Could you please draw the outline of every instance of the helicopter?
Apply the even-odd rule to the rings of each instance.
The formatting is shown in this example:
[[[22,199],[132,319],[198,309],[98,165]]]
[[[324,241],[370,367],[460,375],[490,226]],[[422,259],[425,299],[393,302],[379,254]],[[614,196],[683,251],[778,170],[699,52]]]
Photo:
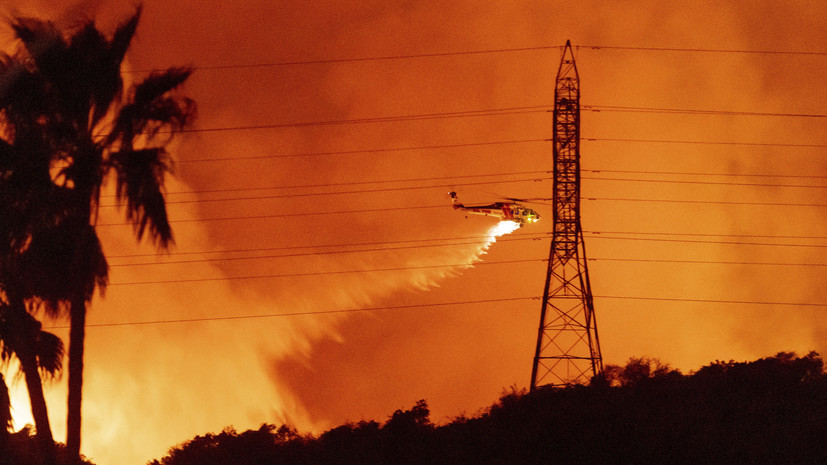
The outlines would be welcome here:
[[[521,227],[538,221],[541,218],[537,212],[518,203],[519,199],[511,199],[507,202],[497,202],[487,205],[471,206],[467,206],[459,202],[456,192],[450,192],[454,209],[462,210],[468,213],[499,218],[506,221],[512,221],[516,223]]]

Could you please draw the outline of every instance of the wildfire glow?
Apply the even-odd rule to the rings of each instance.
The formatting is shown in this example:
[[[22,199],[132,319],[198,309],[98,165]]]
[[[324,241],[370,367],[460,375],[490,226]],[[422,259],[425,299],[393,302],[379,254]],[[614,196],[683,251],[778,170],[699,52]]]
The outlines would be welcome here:
[[[150,240],[137,244],[121,209],[101,208],[98,232],[112,268],[105,300],[97,296],[89,308],[84,379],[82,452],[98,465],[143,463],[162,456],[170,446],[231,425],[239,432],[266,422],[318,433],[349,421],[380,420],[425,398],[435,422],[490,405],[506,386],[524,387],[536,338],[538,306],[521,300],[440,307],[435,304],[507,299],[541,292],[547,267],[539,260],[511,260],[547,256],[548,240],[495,241],[519,228],[517,222],[452,210],[443,192],[416,189],[413,180],[498,177],[460,184],[473,198],[488,188],[529,199],[552,195],[550,175],[529,176],[553,169],[550,143],[528,143],[550,132],[548,112],[472,112],[513,106],[529,99],[552,102],[559,50],[544,45],[576,42],[621,45],[683,46],[709,49],[807,51],[823,43],[819,19],[827,17],[827,2],[797,2],[801,7],[780,11],[768,2],[724,2],[714,11],[700,2],[676,2],[632,12],[620,2],[569,2],[563,10],[553,2],[501,2],[483,12],[477,1],[461,0],[442,10],[423,2],[278,2],[264,0],[181,2],[143,0],[144,12],[124,68],[137,71],[190,64],[198,68],[182,92],[198,104],[197,129],[168,148],[177,170],[165,183],[177,247],[169,254],[157,254]],[[585,103],[717,110],[707,113],[583,112],[584,137],[633,137],[597,143],[583,139],[582,169],[615,173],[583,182],[583,226],[592,231],[639,231],[626,239],[586,238],[589,256],[640,262],[605,260],[589,265],[594,294],[628,299],[597,298],[604,362],[623,363],[631,356],[657,357],[686,372],[717,359],[754,359],[782,351],[827,351],[827,319],[809,307],[734,304],[740,302],[823,302],[827,296],[820,267],[753,266],[746,263],[809,263],[819,244],[803,238],[825,229],[827,210],[770,203],[823,203],[827,194],[817,190],[720,183],[699,186],[697,173],[753,175],[827,175],[827,167],[811,148],[781,149],[771,143],[790,139],[817,146],[827,142],[816,118],[743,117],[728,111],[761,109],[780,114],[816,114],[827,104],[826,61],[803,55],[724,53],[676,52],[581,48],[577,59]],[[0,2],[0,50],[11,54],[20,47],[7,21],[17,15],[52,20],[63,31],[92,18],[107,35],[134,10],[136,2],[121,0],[18,0]],[[755,234],[803,236],[785,246],[724,242],[654,240],[649,234]],[[65,440],[67,375],[44,386],[55,440]],[[33,422],[24,380],[0,363],[11,391],[16,429]],[[535,50],[388,60],[343,60],[541,46]],[[68,343],[67,319],[42,323]],[[668,146],[628,142],[639,139],[711,142]],[[652,178],[618,182],[624,170],[651,171]],[[385,118],[389,115],[475,116],[474,118]],[[759,146],[719,144],[715,141],[768,143]],[[331,187],[351,185],[383,186],[389,189]],[[538,217],[516,215],[530,227]],[[710,299],[734,302],[725,306],[703,303]],[[500,265],[474,267],[485,258]],[[388,247],[341,245],[381,243]],[[667,304],[650,298],[677,298]]]

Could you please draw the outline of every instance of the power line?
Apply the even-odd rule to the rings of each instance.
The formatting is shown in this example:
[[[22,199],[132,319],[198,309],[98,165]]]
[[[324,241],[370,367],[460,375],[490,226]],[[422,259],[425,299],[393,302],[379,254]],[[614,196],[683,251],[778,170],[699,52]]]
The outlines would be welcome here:
[[[669,114],[685,114],[706,115],[729,116],[751,116],[784,117],[825,118],[827,118],[827,114],[782,113],[777,112],[737,111],[706,109],[689,109],[649,107],[616,106],[608,105],[582,105],[581,109],[586,111],[599,112],[625,112],[646,113]]]
[[[512,297],[510,298],[502,298],[460,301],[437,303],[425,303],[421,304],[341,309],[317,311],[311,311],[280,313],[254,314],[230,316],[205,317],[174,319],[102,323],[87,323],[85,327],[102,327],[135,326],[180,323],[188,323],[212,321],[221,321],[300,316],[333,314],[410,309],[419,308],[427,308],[479,304],[510,302],[524,300],[537,300],[539,297]],[[68,329],[69,325],[45,327],[44,329]]]
[[[111,327],[136,326],[217,321],[224,321],[301,316],[380,311],[405,310],[423,308],[430,308],[510,302],[528,300],[539,300],[540,296],[525,296],[523,297],[515,297],[418,304],[406,305],[340,309],[313,311],[239,315],[229,316],[199,317],[189,318],[101,323],[87,323],[86,328],[101,327]],[[694,303],[705,303],[743,305],[814,307],[827,307],[827,304],[821,303],[736,300],[701,299],[634,296],[601,295],[594,295],[595,298],[609,299],[655,301]],[[69,325],[57,325],[43,328],[52,330],[57,329],[68,329]]]
[[[185,129],[179,132],[220,132],[290,128],[337,125],[429,120],[449,118],[480,117],[534,113],[547,113],[547,109],[534,110],[487,112],[469,112],[461,115],[448,113],[428,115],[418,115],[357,119],[338,120],[292,123],[282,123],[202,128],[195,128]],[[719,141],[682,141],[610,138],[582,138],[587,141],[643,142],[672,143],[687,143],[729,145],[785,146],[798,147],[827,147],[823,144],[792,144],[758,143]],[[302,154],[298,155],[282,155],[279,157],[304,156],[316,154]],[[214,161],[217,159],[200,159],[196,161]],[[827,115],[808,115],[814,117],[827,117]],[[361,153],[366,151],[360,150],[352,153]],[[268,156],[252,158],[274,158]],[[379,151],[391,151],[386,148]],[[246,158],[228,158],[232,159],[248,159]],[[189,162],[197,160],[186,160]]]
[[[801,235],[768,235],[746,234],[720,233],[701,233],[693,232],[689,233],[677,232],[663,232],[641,231],[593,231],[583,230],[584,233],[599,235],[600,234],[615,234],[640,235],[679,236],[689,236],[712,237],[730,237],[753,238],[775,238],[798,239],[827,239],[827,236]]]
[[[726,49],[694,48],[658,47],[628,46],[583,45],[574,47],[578,49],[582,48],[596,50],[615,50],[638,51],[680,52],[705,53],[740,54],[754,54],[777,55],[792,55],[827,56],[827,52],[815,51],[764,50]]]
[[[327,58],[308,60],[280,61],[254,63],[248,64],[218,65],[192,66],[193,70],[219,70],[253,68],[279,67],[290,66],[347,63],[427,58],[505,53],[549,50],[562,48],[562,46],[552,46],[542,45],[537,46],[510,48],[497,48],[447,52],[438,52],[415,54],[404,54],[362,57]],[[141,73],[163,71],[162,69],[142,69],[127,72],[136,73]]]
[[[734,182],[712,181],[684,180],[665,179],[613,178],[599,177],[581,176],[581,179],[588,180],[611,181],[650,183],[696,184],[707,185],[736,186],[763,187],[809,188],[826,189],[827,185],[813,185],[791,184],[755,183]]]
[[[543,142],[548,142],[549,138],[530,139],[450,144],[389,148],[367,149],[340,151],[307,152],[301,153],[245,156],[235,157],[219,157],[184,159],[176,160],[175,163],[192,163],[274,159],[287,158],[365,154],[388,152],[395,152],[473,147]],[[620,138],[583,138],[584,141],[597,142],[661,143],[680,144],[727,145],[758,146],[798,147],[813,148],[822,148],[827,146],[823,144],[798,144],[742,142],[736,141],[703,141],[681,140],[663,140]]]
[[[261,255],[238,257],[222,257],[156,262],[145,262],[118,264],[110,265],[114,267],[152,266],[159,265],[182,264],[229,261],[255,260],[279,258],[291,258],[316,255],[324,255],[371,252],[413,249],[462,245],[481,245],[477,242],[454,242],[434,244],[425,244],[349,250],[316,251],[311,252],[271,255]],[[746,262],[685,260],[627,258],[589,258],[594,261],[621,261],[706,264],[741,265],[794,266],[827,266],[827,264],[811,263]],[[827,245],[783,244],[768,244],[745,242],[700,241],[668,240],[653,238],[631,238],[603,236],[593,232],[586,232],[602,239],[635,240],[700,243],[755,245],[795,246],[814,247],[827,247]],[[545,233],[532,237],[501,238],[498,242],[508,242],[538,239],[549,234]],[[256,252],[269,251],[274,249],[246,249],[245,252]],[[386,241],[378,244],[397,244],[404,241]],[[204,253],[227,253],[233,251],[213,251]],[[490,236],[480,236],[475,239],[490,239]],[[291,275],[277,276],[269,275],[266,277],[274,277],[295,276]],[[340,244],[336,247],[349,246]],[[283,250],[296,248],[279,248]],[[507,261],[495,263],[510,263]],[[322,247],[334,247],[331,245]]]
[[[415,249],[464,245],[477,245],[481,246],[485,245],[478,240],[474,242],[452,242],[436,244],[427,244],[383,247],[377,248],[346,250],[334,250],[296,253],[272,255],[259,255],[239,257],[221,257],[185,260],[115,264],[110,265],[110,267],[122,267],[145,266],[212,262],[283,258],[290,258],[320,255],[333,255],[355,253],[376,252]],[[508,238],[498,239],[497,242],[506,242],[528,240],[532,240],[536,238],[525,237],[527,238]],[[253,249],[250,251],[257,252],[261,251],[264,249]],[[483,236],[484,239],[491,239],[491,236]]]
[[[630,198],[616,198],[594,197],[587,197],[582,200],[599,201],[614,201],[637,202],[670,203],[710,204],[713,205],[739,205],[762,206],[808,207],[827,207],[827,204],[792,203],[770,202],[753,202],[731,201],[714,201],[696,200],[674,199],[652,199]],[[536,202],[545,205],[551,205],[546,203]]]
[[[420,244],[415,246],[401,246],[397,248],[418,247],[425,247],[449,245],[459,245],[456,241],[474,241],[461,244],[471,244],[492,239],[487,234],[479,236],[469,236],[383,241],[339,243],[331,244],[317,244],[260,248],[244,248],[175,252],[170,253],[169,256],[199,255],[272,252],[281,251],[335,248],[362,247],[374,247],[383,245]],[[649,236],[719,237],[794,239],[827,240],[827,236],[773,235],[715,234],[703,233],[645,232],[637,231],[633,232],[625,231],[591,231],[587,230],[583,233],[597,239],[659,241],[719,244],[818,247],[827,247],[827,245],[793,244],[785,243],[761,243],[737,241],[695,241],[675,240],[650,237],[628,237],[606,236],[606,234]],[[551,232],[539,233],[513,233],[509,236],[496,238],[497,243],[516,241],[547,239],[551,236]],[[108,259],[119,258],[157,257],[158,253],[141,253],[136,254],[107,255]],[[329,251],[315,252],[315,254],[344,253],[352,251]],[[375,248],[375,250],[394,250],[398,247]],[[277,256],[300,256],[305,254],[299,253]],[[132,264],[113,264],[112,266],[124,266]],[[368,249],[357,249],[352,252],[366,251]],[[443,242],[436,244],[426,244],[433,242]],[[150,261],[146,264],[155,264]]]
[[[663,301],[674,302],[709,303],[732,304],[759,305],[788,306],[823,307],[827,307],[827,303],[782,302],[770,301],[727,300],[703,299],[673,298],[652,297],[632,296],[594,295],[595,298],[615,299],[638,300]]]
[[[549,111],[549,106],[530,106],[528,107],[513,107],[493,109],[461,111],[403,115],[380,117],[334,120],[266,124],[204,128],[194,128],[184,129],[178,132],[200,133],[205,132],[219,132],[247,130],[294,128],[351,124],[362,124],[407,121],[432,120],[436,119],[496,116],[532,113],[544,113]]]
[[[269,274],[245,276],[231,276],[207,278],[194,278],[167,280],[124,282],[109,283],[108,286],[171,284],[190,283],[223,281],[242,280],[271,279],[275,278],[298,277],[330,275],[377,272],[405,271],[425,269],[454,268],[471,268],[480,265],[494,265],[515,263],[536,262],[547,261],[547,259],[511,259],[513,260],[490,261],[455,264],[430,265],[403,267],[351,270],[278,274]]]
[[[450,176],[412,178],[385,180],[359,181],[319,184],[266,186],[196,190],[190,191],[177,191],[167,192],[166,195],[178,195],[268,190],[289,189],[320,188],[372,184],[402,183],[474,178],[504,176],[513,176],[535,174],[551,174],[550,170],[540,170],[538,171],[529,171]],[[584,169],[580,171],[598,174],[606,173],[668,175],[723,177],[763,177],[813,179],[827,179],[827,176],[810,175],[748,174],[697,172],[656,171],[596,169]],[[744,183],[732,182],[725,183],[706,181],[666,180],[615,178],[582,177],[582,179],[627,181],[656,182],[695,183],[779,187],[810,187],[821,188],[826,186],[793,184]],[[114,198],[114,195],[101,196],[107,198]]]
[[[208,198],[184,200],[166,200],[167,205],[177,204],[206,203],[230,201],[265,200],[300,197],[357,194],[429,189],[438,188],[453,188],[459,186],[471,186],[527,182],[541,182],[554,178],[550,177],[534,177],[530,178],[512,179],[416,186],[409,186],[341,191],[281,194],[273,194],[239,197]],[[315,185],[291,186],[252,187],[173,192],[167,193],[169,195],[260,191],[266,190],[312,188],[373,184],[400,183],[455,179],[502,176],[506,176],[520,173],[505,173],[501,175],[494,174],[447,177],[369,181],[321,184]],[[629,182],[733,186],[803,188],[827,189],[827,185],[784,184],[686,180],[623,178],[616,178],[581,176],[582,180]],[[121,204],[103,204],[101,208],[121,207]],[[549,171],[526,172],[527,173],[545,174]],[[103,197],[110,198],[115,198],[111,195]]]
[[[546,138],[540,139],[531,139],[513,140],[450,144],[387,148],[370,149],[339,151],[332,151],[286,154],[234,157],[221,157],[194,159],[188,159],[176,160],[176,163],[216,162],[227,161],[253,160],[304,157],[366,154],[384,152],[413,151],[418,150],[443,149],[479,146],[500,145],[517,144],[539,142],[548,142]]]
[[[680,264],[703,264],[726,265],[744,265],[767,266],[785,266],[808,267],[827,267],[827,263],[790,263],[768,262],[727,261],[701,260],[656,259],[640,258],[613,258],[604,257],[600,258],[587,258],[591,261],[604,261],[627,262],[661,263]]]
[[[353,124],[361,124],[429,120],[451,118],[479,117],[512,115],[532,113],[547,113],[553,109],[553,105],[545,105],[523,106],[444,112],[440,112],[374,117],[333,120],[327,120],[262,124],[235,126],[220,126],[208,128],[190,128],[180,132],[223,132],[232,131],[310,127]],[[802,114],[794,113],[712,110],[662,108],[589,105],[583,109],[594,112],[609,111],[660,113],[673,113],[730,116],[800,117],[822,118],[827,117],[825,114]]]
[[[592,142],[621,142],[644,143],[682,144],[718,145],[743,146],[789,147],[820,148],[827,148],[827,144],[805,144],[783,143],[765,143],[751,142],[729,141],[704,141],[682,140],[648,139],[618,138],[582,138],[583,141]]]
[[[262,215],[246,215],[230,217],[206,218],[182,219],[168,221],[171,223],[189,223],[200,222],[223,221],[250,220],[310,216],[341,214],[372,213],[393,211],[423,209],[445,208],[451,206],[447,204],[441,205],[395,207],[371,209],[307,212],[286,213]],[[98,227],[117,226],[132,226],[131,222],[123,222],[121,223],[105,223],[97,224]]]
[[[505,180],[497,180],[474,182],[457,183],[423,186],[412,186],[385,188],[380,188],[344,191],[306,193],[280,194],[240,197],[230,197],[211,199],[171,200],[164,202],[167,204],[179,204],[202,203],[230,201],[255,200],[261,200],[316,196],[339,195],[372,193],[441,188],[451,188],[457,186],[473,186],[510,183],[535,182],[539,182],[551,179],[551,177],[536,177],[532,178],[528,178]],[[115,204],[106,204],[99,207],[118,207],[121,205]],[[262,190],[260,187],[253,190]]]
[[[582,172],[601,173],[644,174],[667,175],[707,176],[736,177],[760,177],[783,178],[821,179],[827,179],[827,176],[815,175],[785,174],[740,173],[701,172],[659,171],[629,170],[619,170],[601,169],[582,169]]]
[[[167,192],[166,195],[187,195],[230,192],[244,192],[265,190],[319,188],[372,184],[402,183],[454,179],[461,179],[502,176],[512,176],[532,174],[549,174],[549,170],[497,173],[488,173],[473,175],[466,175],[379,180],[318,184],[269,186],[192,190],[188,191],[175,191]],[[723,177],[757,177],[813,179],[827,179],[827,176],[809,175],[743,173],[697,172],[663,171],[628,170],[596,169],[584,169],[580,171],[598,174],[606,173],[668,175]],[[755,183],[724,183],[704,181],[632,179],[624,178],[604,178],[607,180],[653,182],[696,183],[780,187],[803,187],[822,188],[826,186]],[[101,198],[115,198],[115,195],[105,195]],[[581,179],[599,179],[603,180],[603,178],[584,177]]]
[[[498,48],[458,51],[433,52],[429,53],[385,55],[379,56],[328,58],[324,58],[304,60],[290,60],[254,63],[244,63],[225,65],[210,65],[192,66],[193,70],[221,70],[295,66],[308,65],[331,64],[399,60],[492,54],[553,50],[559,50],[564,47],[557,45],[540,45],[534,46],[507,48]],[[593,45],[578,45],[575,49],[639,51],[678,52],[707,53],[784,55],[825,56],[827,52],[811,51],[755,50],[731,49],[648,47]],[[142,73],[163,71],[162,68],[125,71],[127,73]]]
[[[230,261],[267,260],[277,258],[291,258],[320,255],[328,255],[415,249],[464,245],[483,245],[478,242],[455,242],[439,244],[414,245],[367,249],[323,251],[273,255],[264,255],[237,257],[222,257],[185,260],[115,264],[109,267],[125,267],[171,265]],[[774,266],[823,267],[827,265],[822,263],[790,263],[768,262],[726,261],[691,260],[632,258],[598,257],[588,259],[592,261],[606,261],[662,263],[706,264],[727,265],[751,265]],[[497,242],[507,242],[531,240],[535,238],[511,238]]]
[[[177,191],[167,192],[166,195],[203,194],[205,193],[238,192],[265,190],[289,189],[321,188],[360,185],[371,184],[405,183],[412,182],[435,181],[454,179],[463,179],[489,177],[529,175],[534,174],[548,174],[552,172],[545,170],[540,170],[538,171],[528,171],[497,173],[488,173],[472,175],[464,175],[433,177],[410,178],[386,180],[358,181],[319,184],[291,185],[251,187],[197,190],[191,191]],[[114,198],[114,194],[101,197]]]
[[[424,209],[433,209],[451,207],[447,204],[439,205],[405,206],[368,209],[309,212],[305,211],[292,213],[283,213],[260,215],[247,215],[210,218],[198,218],[170,220],[169,223],[185,223],[227,221],[251,220],[326,215],[372,213]],[[827,204],[789,203],[773,202],[712,201],[677,199],[651,199],[629,198],[586,197],[582,200],[595,201],[613,201],[636,202],[667,203],[681,203],[715,205],[775,206],[798,207],[827,207]],[[95,225],[99,227],[122,226],[132,226],[132,222],[122,222],[120,223],[102,223]],[[529,203],[551,206],[551,204],[540,201],[525,201]]]
[[[654,238],[648,237],[644,238],[624,237],[616,237],[600,235],[594,235],[589,237],[592,239],[624,240],[629,241],[661,242],[678,243],[708,244],[725,245],[769,246],[778,247],[820,248],[827,248],[827,245],[811,244],[770,243],[749,242],[737,241],[722,241],[700,240],[674,239]]]
[[[416,239],[405,240],[383,241],[328,244],[317,244],[297,246],[267,247],[269,248],[247,248],[181,252],[174,252],[169,255],[198,255],[222,253],[265,252],[284,250],[295,250],[325,248],[334,248],[351,247],[372,246],[393,244],[414,243],[445,241],[470,240],[480,240],[491,239],[491,235],[482,235],[480,236],[473,236],[442,238]],[[514,233],[511,237],[503,238],[496,238],[497,242],[508,240],[517,240],[513,236],[518,236],[521,240],[524,235],[528,239],[538,239],[543,236],[547,236],[551,233],[530,233],[526,234]],[[128,258],[157,256],[157,253],[142,254],[107,255],[108,258]]]
[[[418,190],[438,188],[450,188],[458,186],[473,186],[495,184],[530,182],[540,182],[550,180],[554,177],[537,177],[531,178],[477,182],[442,184],[437,185],[366,189],[360,190],[286,194],[279,194],[243,197],[230,197],[210,199],[175,200],[166,201],[166,204],[208,203],[213,202],[251,200],[263,200],[285,198],[337,195],[390,192],[408,190]],[[827,189],[826,185],[771,184],[765,183],[715,182],[707,181],[674,180],[652,179],[612,178],[581,176],[583,180],[613,181],[624,182],[684,184],[731,186],[772,187]],[[111,205],[101,205],[101,207],[116,207],[120,205],[113,204]],[[250,190],[262,190],[267,188],[254,188]],[[225,192],[235,191],[238,189],[230,189]],[[217,190],[211,192],[222,192]]]

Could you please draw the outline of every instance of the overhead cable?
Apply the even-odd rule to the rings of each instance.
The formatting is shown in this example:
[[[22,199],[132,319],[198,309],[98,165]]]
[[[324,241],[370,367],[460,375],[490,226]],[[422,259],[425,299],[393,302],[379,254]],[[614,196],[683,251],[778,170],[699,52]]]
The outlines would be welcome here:
[[[614,50],[637,51],[679,52],[705,53],[740,54],[779,55],[827,56],[827,52],[821,51],[804,51],[782,50],[764,50],[732,49],[694,48],[663,47],[641,46],[618,46],[596,45],[579,45],[574,48],[578,48],[597,50]]]
[[[325,58],[294,60],[264,61],[256,63],[245,63],[214,65],[198,65],[190,67],[195,70],[225,70],[310,65],[356,63],[363,62],[465,56],[551,50],[560,50],[564,47],[560,45],[539,45],[535,46],[494,48],[459,51],[450,51],[369,56],[357,57]],[[767,50],[727,49],[693,48],[597,45],[575,45],[575,49],[584,49],[597,51],[605,50],[663,52],[715,53],[728,54],[785,55],[820,56],[827,56],[827,52],[817,51]],[[163,71],[159,68],[127,70],[126,73],[143,73]]]
[[[172,257],[192,255],[205,255],[288,251],[315,250],[317,254],[336,253],[346,253],[352,250],[338,250],[338,249],[356,247],[371,247],[377,250],[392,250],[410,247],[399,244],[419,244],[411,247],[428,247],[432,246],[473,244],[492,239],[490,235],[468,236],[360,242],[344,242],[325,244],[313,244],[271,247],[258,247],[189,251],[175,251],[167,254],[151,253],[121,254],[108,254],[106,258],[113,259],[150,257]],[[693,233],[630,231],[606,231],[584,230],[583,233],[594,239],[660,241],[719,244],[786,246],[819,247],[827,247],[827,245],[776,243],[761,243],[738,241],[693,241],[666,239],[652,236],[705,237],[755,239],[786,239],[827,240],[827,236],[793,235],[716,234],[712,233]],[[516,241],[549,239],[553,232],[540,232],[536,233],[513,233],[507,236],[496,238],[496,243]],[[647,237],[623,237],[610,235],[631,235]],[[318,249],[337,249],[333,251],[318,251]],[[303,255],[303,252],[285,256]],[[355,249],[356,253],[367,249]],[[378,246],[389,246],[385,248],[378,248]],[[459,243],[455,241],[472,241]]]
[[[621,138],[601,138],[585,137],[580,140],[587,142],[621,142],[644,143],[682,144],[719,145],[748,146],[783,147],[825,148],[827,148],[827,144],[810,144],[788,143],[773,143],[755,142],[733,141],[710,141],[688,140],[647,139]]]
[[[245,276],[233,276],[198,278],[185,278],[166,280],[121,282],[110,283],[106,286],[123,286],[192,283],[221,281],[250,280],[314,276],[367,273],[376,272],[391,272],[430,269],[462,269],[472,268],[479,265],[494,265],[518,263],[549,261],[540,257],[539,259],[517,259],[497,261],[480,261],[468,263],[413,266],[370,269],[359,269],[328,271],[320,271],[296,273],[249,275]]]
[[[332,314],[410,309],[419,308],[430,308],[450,306],[508,302],[524,300],[538,300],[540,297],[511,297],[509,298],[501,298],[435,303],[424,303],[420,304],[341,309],[313,311],[236,315],[156,320],[134,321],[129,322],[87,323],[85,327],[106,327],[150,325],[179,323],[188,323],[212,321],[244,320],[251,319]],[[46,329],[69,329],[68,325],[44,327]]]
[[[547,181],[554,178],[542,176],[539,177],[439,184],[363,189],[355,190],[258,195],[180,200],[171,199],[165,200],[166,205],[234,201],[267,200],[286,198],[356,194],[432,189],[437,188],[454,188],[458,186],[477,186],[481,185]],[[357,185],[420,182],[450,179],[460,179],[515,175],[520,173],[505,173],[501,175],[494,174],[410,179],[366,181],[320,184],[314,185],[299,185],[247,187],[170,192],[166,193],[167,196],[243,192],[251,192],[273,190],[315,188]],[[751,183],[727,181],[715,181],[660,179],[620,178],[581,176],[582,180],[621,182],[652,183],[753,187],[827,189],[827,185],[788,184],[772,183]],[[98,207],[121,207],[119,203],[105,203]],[[524,172],[544,175],[547,171]],[[588,172],[602,172],[599,170],[582,170]],[[827,178],[827,177],[809,176],[808,178]],[[103,198],[115,198],[113,194]]]
[[[782,117],[823,118],[827,118],[827,114],[795,113],[766,112],[750,111],[737,111],[706,109],[691,109],[669,108],[645,107],[620,106],[604,105],[581,105],[581,110],[596,112],[629,112],[642,113],[707,115],[730,116],[759,116]]]
[[[176,163],[188,163],[234,161],[287,158],[302,157],[329,156],[361,154],[367,154],[385,152],[398,152],[422,150],[444,149],[479,146],[516,144],[538,142],[548,142],[547,138],[512,140],[469,143],[447,144],[404,147],[333,151],[313,152],[286,154],[260,155],[233,157],[216,157],[192,159],[188,158],[184,159],[176,160]]]
[[[304,316],[366,312],[404,310],[434,308],[467,305],[474,305],[532,300],[541,300],[540,296],[524,296],[447,302],[404,305],[310,311],[255,314],[211,316],[199,317],[116,322],[87,323],[86,328],[135,326],[223,321],[259,319],[298,316]],[[613,295],[593,295],[594,298],[606,299],[652,301],[687,303],[775,306],[812,307],[820,308],[827,307],[826,303],[794,302],[751,300],[731,300],[635,296]],[[69,329],[68,325],[45,326],[44,329]]]
[[[315,211],[304,211],[289,213],[280,213],[253,215],[246,215],[206,218],[172,219],[168,223],[190,223],[268,219],[331,215],[373,213],[397,211],[451,208],[451,204],[442,204],[438,205],[410,206],[403,206],[367,209]],[[827,206],[827,204],[770,202],[757,202],[706,200],[676,199],[615,198],[603,197],[585,197],[581,200],[592,201],[610,201],[633,202],[662,203],[683,203],[705,205],[732,205],[755,206],[772,206],[821,208]],[[132,222],[120,222],[118,223],[101,223],[94,225],[100,227],[123,226],[133,226]],[[545,201],[525,201],[534,204],[552,206]]]

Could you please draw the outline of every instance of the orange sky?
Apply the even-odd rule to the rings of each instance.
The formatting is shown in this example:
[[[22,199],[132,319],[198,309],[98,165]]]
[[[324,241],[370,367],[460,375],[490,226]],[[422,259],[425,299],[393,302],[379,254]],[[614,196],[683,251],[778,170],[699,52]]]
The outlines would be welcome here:
[[[528,385],[539,314],[539,300],[437,307],[432,304],[541,295],[547,265],[540,261],[429,269],[422,266],[470,263],[482,242],[455,239],[482,236],[496,221],[453,212],[447,193],[452,183],[465,202],[496,200],[493,194],[530,198],[551,196],[551,181],[467,185],[479,181],[549,177],[541,174],[434,180],[431,189],[170,204],[173,220],[251,217],[259,218],[174,223],[177,253],[448,238],[472,244],[341,254],[306,255],[342,247],[256,252],[302,256],[146,266],[114,266],[156,260],[150,257],[116,257],[153,251],[149,246],[136,247],[128,226],[100,226],[110,262],[112,287],[90,309],[91,324],[426,305],[414,308],[273,318],[88,328],[83,451],[97,463],[144,463],[178,442],[231,425],[243,430],[267,422],[292,422],[302,431],[319,431],[343,422],[383,418],[424,398],[437,422],[490,405],[505,387]],[[134,71],[187,63],[199,67],[184,90],[199,103],[198,128],[241,127],[551,105],[559,48],[517,52],[222,69],[209,67],[546,46],[585,45],[744,50],[827,51],[827,4],[811,1],[776,3],[722,2],[611,2],[449,2],[269,2],[148,1],[127,64]],[[826,208],[728,204],[722,202],[827,204],[827,189],[777,185],[826,185],[824,178],[619,174],[610,170],[806,176],[826,176],[824,148],[582,141],[582,223],[585,230],[604,232],[586,239],[600,338],[605,363],[622,363],[631,356],[655,356],[687,372],[716,359],[753,359],[784,350],[825,352],[825,308],[615,299],[600,296],[825,303],[824,267],[610,261],[605,258],[826,264],[827,239],[633,235],[657,240],[619,240],[614,232],[825,237]],[[425,182],[342,185],[349,183],[551,170],[551,143],[533,142],[434,149],[336,154],[332,152],[543,139],[552,137],[550,112],[191,133],[174,146],[177,177],[169,181],[169,192],[220,190],[224,192],[169,195],[169,201],[286,195],[421,186]],[[577,48],[583,105],[699,109],[824,115],[826,56],[616,50]],[[826,145],[824,118],[666,114],[583,111],[583,138],[754,142]],[[76,24],[80,14],[97,18],[106,31],[131,11],[133,1],[87,1],[70,8],[33,0],[18,11],[52,17],[62,25]],[[552,230],[550,206],[533,205],[545,219],[492,245],[482,263],[546,258],[549,240],[512,240]],[[138,285],[117,283],[384,269],[393,271]],[[50,387],[48,400],[57,438],[65,437],[65,380]],[[604,180],[622,178],[776,185],[776,187]],[[158,261],[251,256],[242,253],[173,255]],[[327,187],[226,192],[232,188],[331,185]],[[589,198],[694,200],[714,203],[632,202]],[[111,208],[103,210],[102,224],[124,222]],[[376,209],[387,211],[317,215],[306,213]],[[316,153],[328,155],[258,158],[263,156]],[[746,241],[798,246],[737,245]],[[237,157],[235,161],[189,161]]]

